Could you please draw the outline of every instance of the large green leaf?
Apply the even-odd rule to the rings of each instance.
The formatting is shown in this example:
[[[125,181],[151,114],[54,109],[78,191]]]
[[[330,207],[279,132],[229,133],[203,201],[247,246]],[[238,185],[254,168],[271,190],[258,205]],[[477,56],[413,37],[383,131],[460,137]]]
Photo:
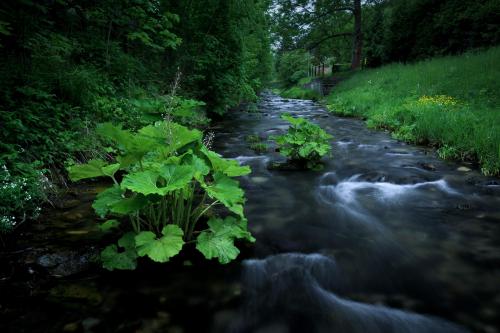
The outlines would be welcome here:
[[[179,189],[184,188],[192,179],[194,175],[194,171],[192,167],[184,165],[165,165],[160,168],[159,172],[160,176],[166,181],[164,188],[162,186],[163,194]]]
[[[92,178],[104,176],[106,175],[103,171],[103,167],[106,167],[107,163],[105,161],[98,159],[94,159],[85,164],[73,165],[68,168],[69,176],[72,181],[79,181],[77,180]]]
[[[181,250],[184,244],[183,237],[183,231],[176,225],[166,225],[162,231],[162,237],[158,239],[154,233],[149,231],[142,232],[135,236],[136,245],[139,256],[147,256],[157,262],[167,262],[172,257],[178,254]]]
[[[228,236],[223,235],[219,235],[212,232],[204,231],[197,238],[197,243],[196,248],[204,255],[206,259],[218,258],[218,261],[222,264],[226,264],[233,260],[237,257],[240,252],[238,248],[234,244],[234,239]]]
[[[115,185],[111,187],[98,194],[92,206],[99,217],[104,218],[109,211],[110,211],[112,206],[117,203],[123,200],[123,194],[124,192],[119,186]]]
[[[139,211],[143,208],[148,204],[148,200],[143,194],[137,194],[131,197],[123,199],[120,201],[113,204],[110,208],[111,212],[124,215]]]
[[[238,161],[223,158],[222,156],[210,150],[203,146],[200,150],[208,159],[210,162],[214,171],[217,172],[221,172],[230,177],[242,176],[248,174],[252,171],[249,166],[240,166]]]
[[[132,143],[133,139],[133,134],[129,131],[123,130],[121,125],[114,125],[111,123],[103,123],[98,125],[96,129],[96,133],[103,137],[113,141],[126,150]]]
[[[238,219],[232,216],[229,216],[223,219],[219,218],[212,218],[207,222],[210,230],[214,233],[218,235],[232,237],[238,239],[245,239],[251,242],[255,242],[255,239],[247,229],[247,219]]]
[[[125,176],[121,183],[121,187],[144,195],[154,194],[158,194],[163,195],[163,191],[157,186],[159,175],[157,172],[146,170],[132,173]]]
[[[189,166],[169,165],[162,165],[158,171],[152,171],[150,170],[132,173],[126,176],[123,180],[121,185],[123,189],[128,189],[132,191],[146,195],[152,194],[165,195],[170,192],[183,188],[192,180],[194,172]]]
[[[197,130],[191,130],[181,125],[172,122],[164,121],[162,122],[158,122],[153,125],[147,126],[139,130],[139,134],[146,138],[153,139],[163,144],[163,149],[166,154],[172,153],[189,144],[195,142],[200,141],[202,137],[202,133]]]
[[[99,124],[96,130],[98,134],[113,141],[123,150],[123,154],[116,159],[120,162],[121,168],[125,168],[135,163],[137,163],[148,153],[155,149],[159,148],[160,146],[157,141],[153,140],[150,138],[124,130],[119,126],[114,125],[110,123]]]
[[[118,163],[114,164],[111,164],[101,168],[102,171],[104,175],[111,177],[114,177],[115,173],[120,169],[120,164]]]
[[[218,200],[223,204],[231,211],[243,217],[244,192],[239,186],[239,182],[230,178],[221,172],[217,172],[214,176],[214,183],[210,185],[201,184],[211,198]]]
[[[234,244],[234,239],[246,239],[252,242],[255,240],[247,230],[246,220],[238,220],[233,217],[228,217],[223,220],[219,218],[213,218],[208,221],[209,229],[201,233],[197,238],[197,243],[196,248],[208,259],[217,258],[221,264],[225,264],[235,259],[238,255],[240,251]]]
[[[116,269],[127,270],[132,270],[136,268],[137,264],[137,254],[135,248],[134,233],[130,232],[124,235],[118,242],[118,246],[122,249],[119,249],[115,244],[107,246],[101,253],[101,260],[105,269],[112,270]]]
[[[185,155],[185,156],[182,160],[182,164],[190,167],[194,172],[194,176],[197,180],[202,181],[203,181],[204,176],[208,175],[210,171],[210,167],[207,165],[203,159],[195,155],[191,152],[190,153]]]
[[[118,220],[112,219],[113,220],[109,220],[99,225],[99,229],[104,232],[110,231],[110,230],[119,228],[120,223]]]

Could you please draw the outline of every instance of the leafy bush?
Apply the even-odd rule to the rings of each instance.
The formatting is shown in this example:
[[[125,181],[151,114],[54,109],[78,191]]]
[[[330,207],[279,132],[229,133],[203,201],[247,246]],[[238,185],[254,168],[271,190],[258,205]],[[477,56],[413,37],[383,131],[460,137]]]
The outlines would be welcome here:
[[[303,50],[293,50],[295,51],[284,52],[278,59],[277,66],[277,70],[279,78],[283,82],[286,87],[290,87],[298,84],[301,79],[307,76],[308,72],[308,68],[310,63],[311,57],[307,51]]]
[[[250,145],[250,148],[256,152],[257,153],[262,154],[260,153],[264,153],[268,150],[268,146],[265,143],[259,142],[258,143],[254,143]]]
[[[45,189],[46,185],[45,178],[40,172],[34,170],[28,165],[18,165],[24,169],[24,176],[13,176],[6,165],[0,166],[0,235],[12,232],[14,229],[27,220],[37,218],[41,210],[41,206],[45,199]]]
[[[75,181],[88,178],[107,176],[113,180],[113,185],[98,195],[93,205],[94,210],[102,218],[111,218],[100,226],[105,230],[119,228],[126,232],[115,244],[109,245],[101,253],[103,266],[108,269],[135,269],[138,258],[146,256],[157,262],[166,262],[181,251],[184,244],[195,243],[197,248],[207,259],[218,258],[219,262],[225,264],[236,258],[239,252],[234,243],[235,239],[255,240],[247,230],[247,222],[243,214],[244,192],[233,177],[250,173],[249,167],[241,167],[236,160],[227,160],[207,148],[202,142],[202,133],[172,122],[162,121],[133,132],[108,123],[98,126],[97,133],[114,143],[114,161],[93,160],[86,164],[69,167],[70,178]],[[228,215],[221,219],[210,210],[217,205],[226,207]],[[195,228],[211,212],[206,229],[200,231]],[[121,182],[117,175],[124,173]]]
[[[245,137],[245,141],[249,144],[250,149],[254,150],[255,152],[259,154],[264,153],[268,150],[268,145],[263,142],[262,141],[258,134],[250,134],[252,135],[248,135]]]
[[[287,121],[291,124],[286,134],[275,137],[277,143],[281,154],[287,157],[293,162],[303,164],[310,169],[317,169],[321,168],[320,159],[331,152],[331,147],[329,142],[333,137],[327,133],[317,125],[310,122],[303,118],[294,118],[288,114],[284,114],[281,118]]]
[[[250,134],[245,137],[245,141],[248,143],[252,144],[253,143],[257,143],[261,142],[261,139],[258,134]]]

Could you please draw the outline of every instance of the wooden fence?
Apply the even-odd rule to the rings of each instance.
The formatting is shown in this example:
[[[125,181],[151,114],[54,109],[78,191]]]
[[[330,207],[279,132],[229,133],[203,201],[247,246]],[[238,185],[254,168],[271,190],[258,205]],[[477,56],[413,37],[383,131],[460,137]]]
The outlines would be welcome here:
[[[338,64],[330,65],[322,64],[314,66],[310,65],[308,75],[310,77],[321,77],[330,76],[334,73],[335,69],[339,68],[342,66],[350,66],[350,64],[344,63],[340,63]]]

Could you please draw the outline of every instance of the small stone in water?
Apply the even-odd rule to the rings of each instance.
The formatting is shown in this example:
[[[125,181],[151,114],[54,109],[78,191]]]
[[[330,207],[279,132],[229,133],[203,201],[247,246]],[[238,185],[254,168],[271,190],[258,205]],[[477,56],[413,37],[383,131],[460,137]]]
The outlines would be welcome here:
[[[266,183],[269,179],[265,177],[253,177],[252,176],[251,181],[257,184],[259,184]]]
[[[90,232],[87,230],[70,230],[65,232],[68,234],[71,235],[82,235],[87,234]]]
[[[101,321],[99,319],[91,317],[88,318],[83,320],[82,323],[85,333],[86,332],[90,331],[91,329],[100,324]]]
[[[430,171],[435,171],[436,169],[436,168],[433,164],[429,163],[419,163],[420,166],[424,169]]]
[[[457,168],[457,171],[464,172],[469,172],[472,170],[469,168],[464,166],[460,166],[462,167]]]
[[[63,331],[66,332],[77,332],[75,331],[79,330],[79,323],[73,322],[74,323],[69,323],[65,325],[64,324]]]

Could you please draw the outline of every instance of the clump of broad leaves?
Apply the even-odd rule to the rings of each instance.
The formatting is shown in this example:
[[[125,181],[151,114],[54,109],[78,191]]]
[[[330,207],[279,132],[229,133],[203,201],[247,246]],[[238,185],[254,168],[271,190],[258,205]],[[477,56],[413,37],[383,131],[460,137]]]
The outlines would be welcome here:
[[[284,114],[280,117],[291,124],[286,134],[274,137],[279,148],[280,153],[289,159],[291,162],[303,165],[307,168],[316,170],[322,168],[321,158],[331,153],[331,146],[329,142],[333,137],[322,129],[317,125],[303,118],[295,118],[288,114]]]
[[[69,168],[70,178],[75,181],[88,178],[111,177],[113,185],[98,195],[93,205],[95,212],[102,218],[109,219],[100,225],[103,230],[115,230],[124,233],[117,243],[107,246],[101,253],[102,265],[108,269],[136,269],[138,257],[148,257],[153,261],[162,263],[177,255],[187,243],[194,243],[196,248],[208,259],[217,258],[220,263],[225,264],[235,259],[240,252],[234,243],[236,239],[256,241],[247,229],[247,221],[243,214],[244,193],[235,177],[250,173],[250,168],[240,166],[237,161],[225,159],[202,144],[202,133],[172,122],[162,121],[133,132],[108,123],[99,126],[96,131],[102,138],[113,143],[113,161],[93,160],[86,164],[76,165]],[[217,206],[224,206],[224,217],[216,216],[213,209]]]

